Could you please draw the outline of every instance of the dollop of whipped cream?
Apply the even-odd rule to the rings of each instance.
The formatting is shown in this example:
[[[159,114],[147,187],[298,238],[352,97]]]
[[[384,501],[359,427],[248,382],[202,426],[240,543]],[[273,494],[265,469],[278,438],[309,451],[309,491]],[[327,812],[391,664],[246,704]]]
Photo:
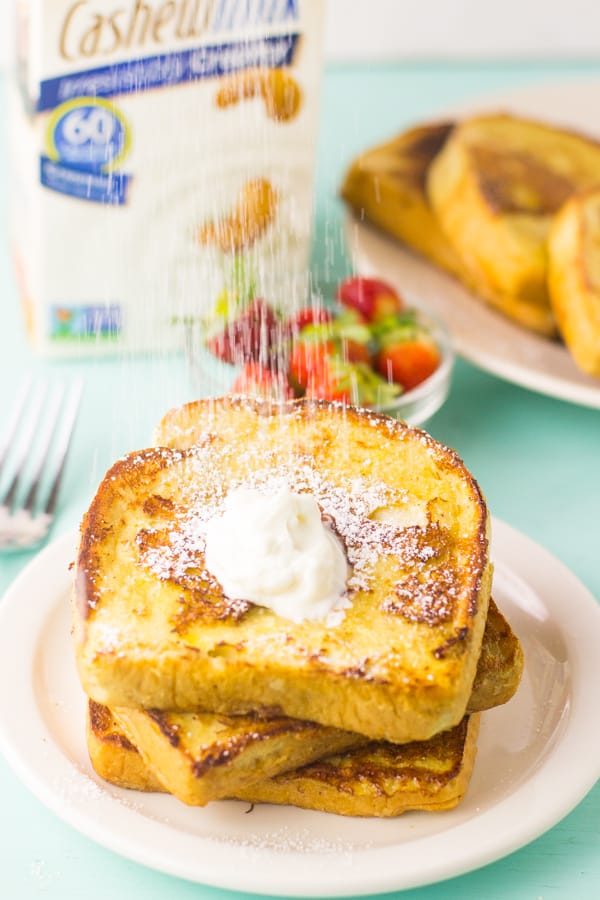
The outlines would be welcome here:
[[[294,622],[327,620],[330,614],[347,609],[346,588],[348,566],[343,546],[333,531],[323,523],[319,507],[313,495],[294,493],[285,486],[279,486],[274,490],[267,491],[243,487],[231,491],[225,499],[224,512],[207,523],[205,558],[206,567],[219,581],[229,599],[243,599],[268,608],[277,614]]]

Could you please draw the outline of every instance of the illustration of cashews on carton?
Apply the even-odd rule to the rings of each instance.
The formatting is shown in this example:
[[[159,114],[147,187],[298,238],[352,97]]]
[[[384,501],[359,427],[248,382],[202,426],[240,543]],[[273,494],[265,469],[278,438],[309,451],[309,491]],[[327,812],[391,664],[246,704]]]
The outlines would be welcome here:
[[[306,286],[313,199],[313,176],[321,69],[323,2],[317,0],[17,0],[17,56],[11,88],[11,137],[12,241],[18,281],[32,344],[45,356],[80,354],[82,345],[94,352],[166,350],[180,346],[183,337],[174,322],[203,316],[224,298],[253,292],[273,303],[299,302]]]

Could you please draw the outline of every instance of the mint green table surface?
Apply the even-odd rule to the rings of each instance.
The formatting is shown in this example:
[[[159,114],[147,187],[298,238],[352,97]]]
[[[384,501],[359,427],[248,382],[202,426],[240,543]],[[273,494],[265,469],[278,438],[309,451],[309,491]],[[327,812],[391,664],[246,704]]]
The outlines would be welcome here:
[[[493,514],[537,540],[570,567],[596,596],[600,596],[600,412],[546,397],[496,379],[459,359],[448,404],[427,425],[434,436],[457,449],[480,482]],[[192,398],[185,367],[179,358],[45,363],[34,358],[26,343],[7,247],[5,98],[0,81],[0,426],[9,409],[12,393],[22,374],[33,368],[48,374],[80,373],[85,381],[84,399],[53,535],[75,527],[105,470],[118,455],[147,444],[152,425],[169,406]],[[600,76],[600,64],[573,65],[411,65],[329,68],[325,79],[319,152],[317,215],[313,264],[320,275],[331,278],[347,272],[340,226],[342,210],[335,192],[346,163],[360,150],[443,107],[475,96],[542,81]],[[181,881],[147,869],[105,850],[62,823],[31,795],[0,757],[0,899],[5,900],[67,900],[228,898],[228,892]],[[410,900],[505,898],[517,900],[591,900],[600,897],[600,788],[599,784],[576,809],[548,833],[508,857],[479,870],[442,883],[404,892]],[[29,559],[29,554],[0,559],[0,595]],[[597,129],[600,111],[591,110]]]

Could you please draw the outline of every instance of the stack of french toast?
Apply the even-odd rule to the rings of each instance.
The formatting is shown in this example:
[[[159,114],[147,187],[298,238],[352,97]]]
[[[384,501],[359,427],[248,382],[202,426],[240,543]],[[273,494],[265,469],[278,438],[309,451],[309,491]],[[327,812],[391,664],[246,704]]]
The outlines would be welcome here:
[[[600,143],[587,136],[543,123],[506,114],[489,113],[454,122],[435,122],[413,128],[380,146],[370,149],[354,161],[344,179],[340,193],[350,207],[363,219],[384,230],[457,278],[475,295],[526,328],[547,337],[562,337],[579,369],[600,378]]]
[[[457,455],[425,433],[383,415],[323,401],[296,400],[282,403],[232,396],[195,402],[170,411],[156,427],[153,446],[118,459],[103,480],[81,525],[73,594],[73,638],[80,680],[89,699],[87,729],[89,755],[97,774],[113,784],[131,789],[169,792],[185,803],[200,806],[222,798],[290,805],[352,816],[395,816],[409,809],[442,810],[454,807],[466,793],[473,768],[481,713],[512,698],[524,669],[521,645],[491,598],[492,574],[488,511],[478,484]],[[343,548],[346,575],[341,602],[324,616],[284,615],[233,590],[228,594],[209,566],[208,539],[230,496],[240,489],[262,499],[283,489],[317,503],[320,527]],[[279,535],[258,518],[234,532],[225,566],[237,573],[248,545],[267,531],[273,568],[278,566]],[[313,563],[310,550],[301,559],[308,570]]]

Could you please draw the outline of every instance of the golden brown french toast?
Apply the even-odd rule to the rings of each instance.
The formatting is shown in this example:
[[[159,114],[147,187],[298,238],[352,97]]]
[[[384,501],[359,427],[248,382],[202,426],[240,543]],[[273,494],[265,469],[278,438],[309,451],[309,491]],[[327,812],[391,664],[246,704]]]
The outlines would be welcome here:
[[[600,184],[600,144],[588,137],[549,125],[504,114],[490,114],[471,118],[457,125],[430,167],[427,182],[427,193],[437,219],[473,280],[484,296],[497,294],[514,298],[528,317],[536,307],[541,316],[552,317],[547,285],[547,237],[553,217],[573,193]]]
[[[477,483],[456,454],[424,433],[388,417],[328,402],[294,401],[283,405],[236,397],[199,401],[169,413],[156,433],[177,436],[178,449],[155,447],[121,458],[106,475],[82,523],[73,609],[75,649],[82,685],[89,697],[107,705],[187,711],[200,709],[229,714],[281,714],[396,742],[425,739],[459,723],[465,712],[475,675],[487,613],[491,579],[488,551],[488,512]],[[283,482],[296,493],[311,493],[344,545],[352,572],[347,585],[350,605],[340,620],[296,623],[242,599],[227,597],[203,563],[205,525],[219,515],[225,497],[235,486],[246,485],[262,493]]]
[[[478,661],[476,674],[468,704],[468,712],[479,712],[506,703],[514,694],[520,682],[524,664],[523,652],[520,642],[494,601],[492,597],[490,597],[480,656]],[[164,417],[155,430],[154,437],[157,444],[181,449],[188,448],[194,440],[195,423],[194,418],[194,405],[173,410]]]
[[[237,792],[237,798],[253,802],[283,804],[349,816],[394,817],[410,810],[441,811],[453,808],[462,800],[470,782],[476,755],[480,715],[465,716],[458,725],[427,740],[398,745],[387,742],[373,742],[363,747],[320,760],[294,772],[288,772],[268,781],[263,781]]]
[[[327,755],[358,746],[367,740],[356,734],[326,727],[302,720],[279,717],[268,719],[251,716],[226,716],[208,713],[177,713],[154,710],[136,710],[119,707],[111,710],[114,719],[138,750],[151,771],[155,773],[168,792],[187,804],[203,806],[211,800],[231,796],[249,784],[307,764]]]
[[[110,710],[122,730],[139,751],[150,770],[157,774],[167,791],[188,804],[203,805],[213,799],[232,795],[238,788],[293,769],[327,756],[360,746],[366,740],[358,735],[290,718],[261,719],[254,716],[229,717],[207,713],[178,713],[120,708]],[[473,689],[468,706],[471,711],[487,709],[504,703],[512,697],[519,683],[523,667],[523,656],[520,643],[491,598]]]
[[[89,757],[95,771],[105,780],[119,787],[136,790],[155,791],[166,790],[146,764],[135,746],[126,735],[108,708],[89,699],[86,714],[86,740]]]
[[[557,330],[549,305],[542,306],[514,296],[480,277],[475,269],[466,265],[450,237],[446,236],[432,208],[427,192],[430,168],[452,134],[454,123],[433,123],[418,126],[400,134],[393,140],[367,151],[354,161],[344,179],[341,190],[342,197],[360,218],[382,229],[457,278],[472,292],[501,312],[526,327],[547,336],[553,336]]]
[[[515,693],[520,683],[524,667],[524,655],[520,641],[491,597],[480,655],[467,711],[479,712],[508,702]]]
[[[475,760],[479,715],[464,718],[458,726],[427,741],[398,745],[381,742],[372,742],[363,747],[323,759],[300,769],[242,787],[228,795],[253,802],[266,802],[292,805],[326,812],[356,816],[395,816],[412,809],[437,811],[452,808],[461,800],[468,786]],[[92,765],[99,776],[117,786],[146,791],[165,791],[165,784],[144,761],[107,708],[90,700],[87,719],[87,747]]]
[[[105,741],[119,742],[119,734],[139,750],[149,770],[157,775],[166,790],[188,804],[203,805],[213,799],[232,795],[238,788],[348,749],[353,749],[366,742],[361,736],[293,719],[280,718],[267,720],[251,716],[227,717],[212,714],[176,713],[119,708],[112,710],[90,701],[92,717],[98,720],[95,729],[106,733]],[[523,656],[520,643],[491,598],[473,690],[469,703],[469,710],[484,710],[508,701],[515,692],[522,674]],[[114,766],[114,776],[107,779],[116,783],[120,776],[117,762],[129,758],[123,753],[110,755],[100,767]],[[131,759],[131,767],[139,766],[139,759]],[[130,782],[136,770],[128,776]]]
[[[548,241],[549,259],[548,282],[551,302],[561,334],[577,365],[585,372],[593,376],[600,377],[600,189],[579,194],[571,198],[561,209],[553,221]]]
[[[422,125],[409,129],[394,138],[363,153],[352,163],[342,182],[341,196],[358,216],[400,240],[442,268],[457,276],[462,268],[459,258],[435,218],[426,194],[427,173],[434,158],[440,151],[452,131],[453,123],[441,122]]]

